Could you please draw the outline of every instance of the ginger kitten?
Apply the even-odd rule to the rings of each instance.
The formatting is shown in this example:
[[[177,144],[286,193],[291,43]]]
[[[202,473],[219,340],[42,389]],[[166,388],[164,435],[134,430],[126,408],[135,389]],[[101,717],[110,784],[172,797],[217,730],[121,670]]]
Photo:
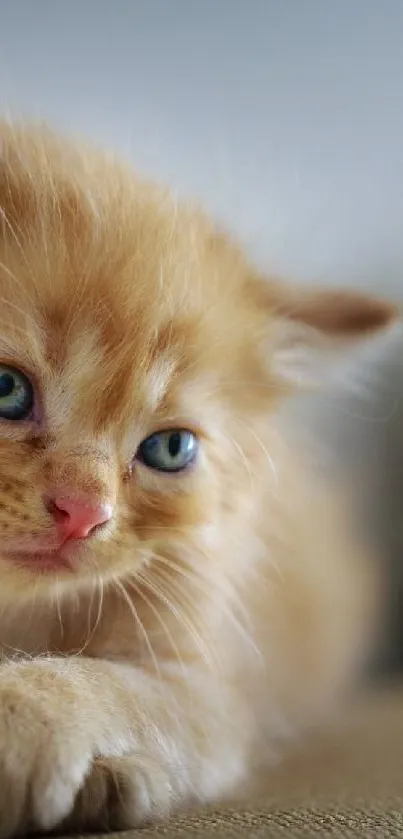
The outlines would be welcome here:
[[[166,816],[176,807],[223,797],[247,778],[253,761],[271,757],[279,738],[317,722],[356,674],[371,639],[378,594],[373,565],[357,547],[329,494],[311,480],[295,452],[288,452],[274,420],[277,405],[310,370],[311,355],[322,361],[335,347],[386,327],[396,317],[392,305],[356,294],[292,288],[258,276],[239,251],[200,214],[177,206],[164,191],[139,179],[110,155],[74,146],[37,127],[15,127],[0,126],[0,290],[3,315],[0,331],[0,782],[0,837],[66,825],[72,829],[123,828]]]

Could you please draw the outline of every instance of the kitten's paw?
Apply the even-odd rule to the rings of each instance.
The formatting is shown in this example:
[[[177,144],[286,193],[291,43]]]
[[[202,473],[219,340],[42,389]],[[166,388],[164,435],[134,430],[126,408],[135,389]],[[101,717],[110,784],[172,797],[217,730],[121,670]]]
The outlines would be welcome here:
[[[65,677],[57,669],[32,663],[2,666],[0,674],[0,838],[4,839],[32,831],[52,829],[58,825],[72,812],[79,791],[83,786],[96,756],[102,753],[104,743],[97,737],[96,708],[89,714],[88,702],[82,685],[76,684],[73,678]]]
[[[68,665],[52,668],[50,661],[4,665],[0,671],[0,839],[8,839],[17,835],[63,827],[86,830],[133,827],[166,815],[180,792],[179,774],[166,771],[157,747],[153,749],[147,743],[129,741],[108,716],[108,724],[101,718],[87,681],[80,681],[75,670],[71,672]],[[175,775],[175,793],[171,785]],[[161,745],[162,739],[158,737],[155,742]],[[130,746],[134,754],[127,755]]]
[[[123,830],[143,825],[155,820],[160,820],[169,815],[176,796],[168,772],[156,762],[138,754],[119,758],[98,759],[94,761],[92,768],[76,799],[73,811],[63,823],[63,830],[74,831],[94,831]]]

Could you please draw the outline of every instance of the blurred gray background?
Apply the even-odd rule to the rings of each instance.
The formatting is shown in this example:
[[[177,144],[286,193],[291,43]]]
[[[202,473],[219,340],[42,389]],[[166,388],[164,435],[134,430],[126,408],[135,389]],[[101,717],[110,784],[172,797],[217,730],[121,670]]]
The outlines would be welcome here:
[[[72,133],[81,133],[123,151],[139,168],[170,183],[181,194],[200,198],[218,220],[238,235],[258,264],[297,280],[360,286],[403,301],[403,0],[0,0],[0,109],[9,116],[43,118]],[[391,590],[391,623],[395,628],[401,607],[403,530],[401,503],[403,495],[403,341],[399,331],[378,342],[340,371],[318,398],[303,400],[290,411],[293,429],[315,443],[316,454],[324,466],[331,462],[350,467],[364,512],[382,548],[382,561],[396,572]]]

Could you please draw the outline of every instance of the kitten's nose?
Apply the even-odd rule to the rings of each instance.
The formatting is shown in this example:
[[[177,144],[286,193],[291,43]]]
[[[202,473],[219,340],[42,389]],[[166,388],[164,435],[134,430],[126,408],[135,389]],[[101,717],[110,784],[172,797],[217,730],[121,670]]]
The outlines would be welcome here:
[[[111,504],[105,503],[98,503],[88,499],[58,495],[45,499],[45,504],[55,521],[58,532],[63,541],[78,539],[85,539],[90,536],[94,529],[106,523],[111,519],[113,512],[113,508]]]

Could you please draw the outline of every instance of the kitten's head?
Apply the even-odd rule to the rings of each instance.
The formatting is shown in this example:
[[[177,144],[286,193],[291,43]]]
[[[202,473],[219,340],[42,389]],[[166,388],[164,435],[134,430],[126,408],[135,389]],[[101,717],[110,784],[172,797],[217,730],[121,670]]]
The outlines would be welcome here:
[[[0,577],[3,596],[63,580],[67,583],[127,575],[179,546],[186,552],[197,546],[203,553],[220,544],[250,502],[249,459],[255,469],[270,469],[258,441],[258,425],[282,394],[301,349],[319,341],[320,347],[384,327],[395,316],[391,306],[356,295],[300,291],[256,277],[236,247],[216,233],[203,216],[176,205],[166,193],[142,181],[108,155],[72,147],[44,129],[1,126],[0,133],[0,295],[3,314],[0,327]]]

